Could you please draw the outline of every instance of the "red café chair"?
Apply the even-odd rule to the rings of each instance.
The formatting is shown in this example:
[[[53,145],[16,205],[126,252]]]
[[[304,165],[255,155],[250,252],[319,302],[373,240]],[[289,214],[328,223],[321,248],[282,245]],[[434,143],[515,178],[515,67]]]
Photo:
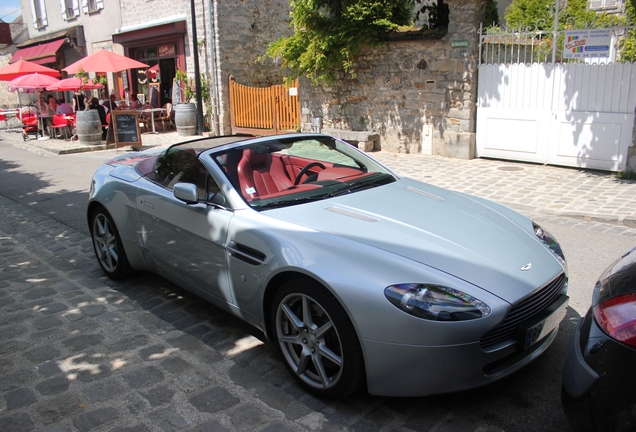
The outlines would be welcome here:
[[[53,117],[53,125],[49,127],[55,132],[55,138],[57,138],[57,131],[61,130],[64,134],[65,140],[68,140],[68,122],[64,114],[55,114]]]

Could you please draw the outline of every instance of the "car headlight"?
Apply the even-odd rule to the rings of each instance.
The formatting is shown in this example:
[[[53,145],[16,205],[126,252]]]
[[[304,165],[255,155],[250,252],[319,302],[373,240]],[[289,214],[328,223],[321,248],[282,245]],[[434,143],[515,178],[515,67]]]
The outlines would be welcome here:
[[[555,256],[560,263],[565,267],[566,265],[565,257],[561,248],[559,244],[553,236],[534,222],[532,223],[535,234],[544,244]]]
[[[390,302],[401,310],[409,314],[420,318],[437,321],[462,321],[475,319],[487,316],[491,313],[490,307],[478,299],[458,290],[440,285],[412,283],[408,284],[398,284],[387,287],[384,291],[386,297]]]

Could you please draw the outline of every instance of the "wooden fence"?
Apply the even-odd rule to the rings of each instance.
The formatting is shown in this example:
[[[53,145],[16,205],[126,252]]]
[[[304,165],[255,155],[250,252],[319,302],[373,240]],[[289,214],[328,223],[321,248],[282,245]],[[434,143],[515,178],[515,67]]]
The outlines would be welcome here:
[[[281,85],[275,85],[268,87],[250,87],[235,82],[233,76],[229,76],[231,128],[233,133],[250,133],[260,135],[270,135],[288,132],[297,132],[300,128],[300,105],[298,93],[298,80],[294,81],[291,86]]]

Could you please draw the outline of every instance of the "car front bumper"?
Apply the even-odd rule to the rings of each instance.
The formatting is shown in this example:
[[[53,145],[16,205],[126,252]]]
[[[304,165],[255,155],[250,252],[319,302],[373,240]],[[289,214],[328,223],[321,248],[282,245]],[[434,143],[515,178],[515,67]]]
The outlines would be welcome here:
[[[531,347],[522,351],[506,350],[506,354],[502,357],[502,352],[486,352],[481,349],[479,342],[469,344],[438,347],[430,347],[392,344],[374,341],[363,341],[367,373],[368,392],[373,395],[411,397],[454,392],[483,386],[507,376],[524,367],[544,352],[554,340],[558,331],[558,326]]]

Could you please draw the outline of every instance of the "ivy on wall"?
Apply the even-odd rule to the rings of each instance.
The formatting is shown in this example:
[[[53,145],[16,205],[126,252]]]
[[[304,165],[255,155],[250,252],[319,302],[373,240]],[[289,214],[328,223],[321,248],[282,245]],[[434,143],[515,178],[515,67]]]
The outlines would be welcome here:
[[[339,75],[343,73],[355,78],[356,57],[364,46],[372,46],[380,44],[387,40],[388,35],[404,27],[412,27],[415,19],[427,10],[424,0],[290,0],[291,14],[291,22],[294,32],[291,36],[278,39],[270,44],[265,56],[275,60],[282,66],[291,70],[290,81],[300,76],[305,76],[315,82],[333,83]],[[427,27],[431,28],[448,23],[448,8],[440,1],[429,13],[430,21]]]

